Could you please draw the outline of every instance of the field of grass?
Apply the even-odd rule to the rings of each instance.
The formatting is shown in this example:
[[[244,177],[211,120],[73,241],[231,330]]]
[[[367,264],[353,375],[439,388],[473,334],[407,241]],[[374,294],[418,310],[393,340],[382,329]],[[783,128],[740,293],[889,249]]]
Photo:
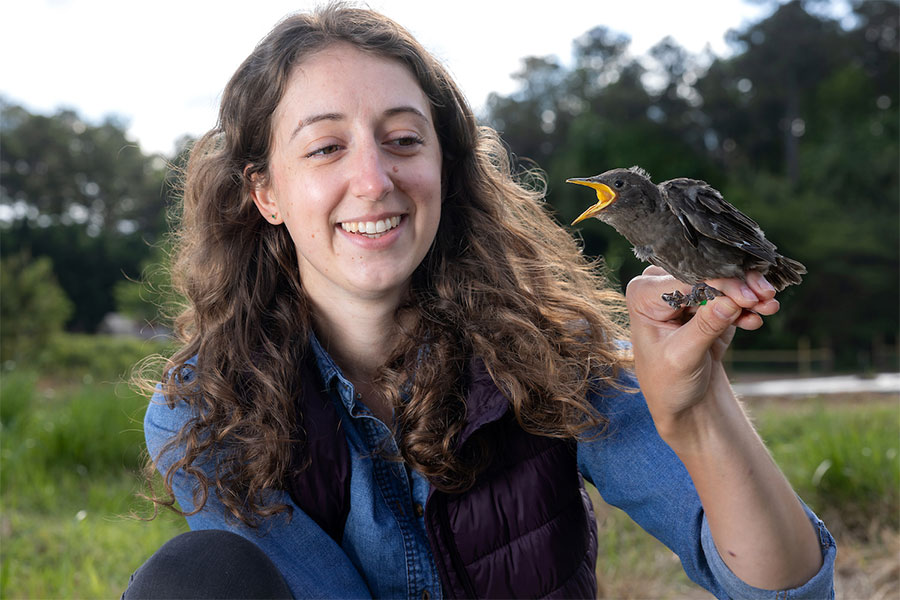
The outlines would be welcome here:
[[[62,371],[6,369],[0,380],[0,598],[112,598],[120,596],[132,571],[169,538],[186,529],[182,520],[168,513],[148,522],[132,518],[130,513],[148,514],[148,504],[137,499],[143,462],[141,421],[147,400],[119,381],[130,358],[123,349],[114,362],[94,368],[88,363]],[[820,398],[750,403],[748,407],[764,439],[800,495],[827,523],[839,542],[838,572],[845,584],[843,597],[897,597],[900,542],[900,405],[895,398],[873,396],[866,398]],[[710,597],[687,580],[675,556],[621,514],[595,497],[600,542],[598,568],[601,598],[703,598]],[[69,347],[90,346],[90,340],[69,341]]]
[[[167,514],[149,523],[130,517],[131,512],[147,513],[149,507],[134,496],[140,489],[139,472],[143,464],[142,420],[147,401],[120,381],[139,357],[155,350],[155,346],[129,340],[82,336],[65,336],[37,361],[66,366],[38,371],[6,368],[0,375],[0,593],[1,598],[111,598],[120,596],[132,571],[164,541],[186,528],[181,520]]]

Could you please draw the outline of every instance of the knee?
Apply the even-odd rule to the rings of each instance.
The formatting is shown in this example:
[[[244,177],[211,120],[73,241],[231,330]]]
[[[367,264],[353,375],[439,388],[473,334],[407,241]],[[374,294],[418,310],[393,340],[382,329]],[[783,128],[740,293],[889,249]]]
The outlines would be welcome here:
[[[182,534],[167,542],[135,572],[123,596],[124,600],[159,598],[291,598],[291,593],[279,571],[263,551],[250,541],[232,532],[221,530],[198,530]]]

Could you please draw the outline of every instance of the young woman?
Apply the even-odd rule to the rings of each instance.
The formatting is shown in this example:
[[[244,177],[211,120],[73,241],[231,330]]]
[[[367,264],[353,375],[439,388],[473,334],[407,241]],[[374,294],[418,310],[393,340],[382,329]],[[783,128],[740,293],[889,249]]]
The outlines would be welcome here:
[[[543,211],[540,192],[516,183],[495,132],[480,126],[446,70],[397,24],[371,11],[333,6],[284,19],[254,50],[225,88],[218,125],[194,145],[187,170],[175,276],[190,305],[177,321],[182,347],[171,359],[145,418],[146,445],[167,486],[157,503],[181,506],[193,531],[171,541],[137,571],[125,596],[464,597],[595,596],[596,529],[583,478],[679,555],[690,578],[722,597],[809,597],[830,596],[835,546],[821,522],[800,502],[768,454],[732,393],[720,359],[736,327],[754,329],[779,308],[772,288],[760,275],[712,283],[726,295],[696,310],[671,309],[659,296],[683,285],[654,267],[630,283],[626,294],[633,362],[624,353],[626,308],[567,233]]]

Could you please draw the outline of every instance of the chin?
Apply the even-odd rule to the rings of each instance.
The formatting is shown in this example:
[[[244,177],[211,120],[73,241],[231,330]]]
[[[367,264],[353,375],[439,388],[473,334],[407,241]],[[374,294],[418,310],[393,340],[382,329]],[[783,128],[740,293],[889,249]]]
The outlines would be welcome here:
[[[367,298],[390,297],[404,292],[408,289],[411,278],[387,277],[382,278],[378,277],[372,278],[360,277],[351,280],[358,294]]]

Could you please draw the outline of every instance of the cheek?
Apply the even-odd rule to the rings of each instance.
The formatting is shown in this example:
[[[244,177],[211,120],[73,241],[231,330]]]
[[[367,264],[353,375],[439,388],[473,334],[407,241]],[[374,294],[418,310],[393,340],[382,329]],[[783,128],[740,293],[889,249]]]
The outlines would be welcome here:
[[[322,177],[309,172],[282,158],[278,165],[279,169],[273,169],[273,186],[276,192],[279,208],[286,217],[291,216],[298,219],[307,219],[326,209],[330,195],[334,194],[335,184],[326,177]]]
[[[288,198],[280,204],[282,212],[284,223],[297,249],[302,255],[311,256],[318,252],[318,242],[325,238],[325,234],[328,227],[328,211],[319,198],[312,194],[305,193],[301,196],[297,195]]]
[[[323,223],[327,221],[329,215],[335,204],[327,192],[327,188],[309,180],[294,182],[295,189],[302,189],[302,193],[288,193],[282,196],[279,205],[286,222],[291,222],[297,227],[307,231],[324,229]]]
[[[411,166],[407,167],[401,166],[398,171],[394,168],[399,178],[404,181],[408,193],[413,194],[419,203],[430,204],[435,201],[439,203],[442,197],[442,174],[439,161],[436,166],[430,160],[429,163],[418,168]]]

